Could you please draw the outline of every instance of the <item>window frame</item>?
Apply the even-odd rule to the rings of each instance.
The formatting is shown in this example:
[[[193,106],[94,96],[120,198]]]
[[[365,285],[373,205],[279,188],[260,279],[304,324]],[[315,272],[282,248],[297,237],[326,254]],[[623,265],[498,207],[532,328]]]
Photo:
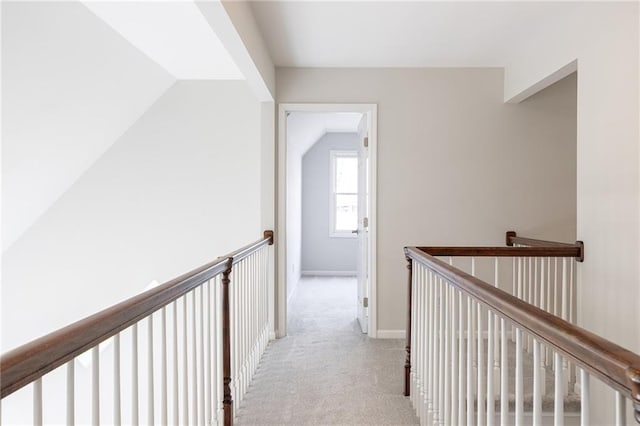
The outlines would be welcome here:
[[[358,158],[358,150],[329,150],[330,172],[329,199],[329,238],[350,238],[355,239],[359,236],[351,231],[354,230],[336,230],[337,200],[337,195],[356,195],[356,201],[358,196],[357,187],[355,193],[345,193],[336,191],[336,186],[337,158]]]

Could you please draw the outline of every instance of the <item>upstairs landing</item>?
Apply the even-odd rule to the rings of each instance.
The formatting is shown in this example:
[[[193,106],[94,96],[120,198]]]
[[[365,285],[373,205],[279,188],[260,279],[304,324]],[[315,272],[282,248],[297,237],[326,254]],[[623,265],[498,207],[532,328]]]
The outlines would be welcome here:
[[[348,278],[323,278],[302,278],[289,306],[289,321],[288,336],[271,343],[262,358],[261,363],[247,394],[237,410],[237,425],[294,424],[335,424],[388,425],[419,424],[409,400],[402,395],[403,388],[404,340],[371,339],[362,334],[356,321],[356,280]]]

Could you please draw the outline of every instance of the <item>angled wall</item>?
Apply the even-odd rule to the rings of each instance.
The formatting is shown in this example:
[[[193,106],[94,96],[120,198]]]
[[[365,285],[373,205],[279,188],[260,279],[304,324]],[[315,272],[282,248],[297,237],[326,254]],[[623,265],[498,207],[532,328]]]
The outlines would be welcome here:
[[[2,103],[2,247],[5,252],[140,116],[175,81],[167,72],[140,52],[79,2],[2,2]]]
[[[261,237],[261,106],[244,81],[179,81],[167,91],[3,256],[2,330],[4,351],[140,292],[153,280],[163,282]]]

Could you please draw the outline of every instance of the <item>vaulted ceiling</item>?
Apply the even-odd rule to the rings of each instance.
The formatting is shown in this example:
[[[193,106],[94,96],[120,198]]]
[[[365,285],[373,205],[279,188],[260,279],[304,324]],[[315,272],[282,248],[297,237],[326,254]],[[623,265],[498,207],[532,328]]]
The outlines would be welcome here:
[[[199,4],[192,1],[158,2],[88,2],[67,1],[25,2],[2,2],[2,246],[4,252],[58,200],[128,128],[132,126],[177,79],[244,79],[243,75],[217,36],[207,18],[224,9],[217,3],[208,8],[206,18]]]

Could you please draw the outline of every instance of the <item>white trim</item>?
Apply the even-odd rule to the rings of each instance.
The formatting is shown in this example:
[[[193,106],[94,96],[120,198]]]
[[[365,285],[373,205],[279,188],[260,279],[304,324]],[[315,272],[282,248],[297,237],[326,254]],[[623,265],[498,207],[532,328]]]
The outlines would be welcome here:
[[[339,277],[357,277],[357,271],[331,271],[321,270],[323,271],[315,270],[311,270],[309,271],[301,271],[301,276],[316,276]]]
[[[336,160],[340,157],[345,157],[358,158],[358,150],[329,150],[329,159],[330,163],[329,167],[330,171],[329,200],[329,238],[345,238],[356,239],[358,235],[349,230],[341,230],[339,231],[335,229],[336,217],[336,198],[337,194],[336,187]],[[357,196],[357,192],[353,195]]]
[[[287,307],[286,280],[287,276],[286,251],[286,129],[286,112],[358,112],[368,114],[370,176],[369,213],[369,249],[371,261],[369,265],[369,318],[368,337],[377,338],[377,249],[377,135],[377,104],[305,104],[283,103],[278,105],[277,172],[277,198],[275,239],[283,243],[277,244],[276,262],[277,292],[275,304],[276,316],[276,336],[280,338],[286,336]]]
[[[382,339],[405,339],[406,337],[406,330],[377,330],[377,338]]]

